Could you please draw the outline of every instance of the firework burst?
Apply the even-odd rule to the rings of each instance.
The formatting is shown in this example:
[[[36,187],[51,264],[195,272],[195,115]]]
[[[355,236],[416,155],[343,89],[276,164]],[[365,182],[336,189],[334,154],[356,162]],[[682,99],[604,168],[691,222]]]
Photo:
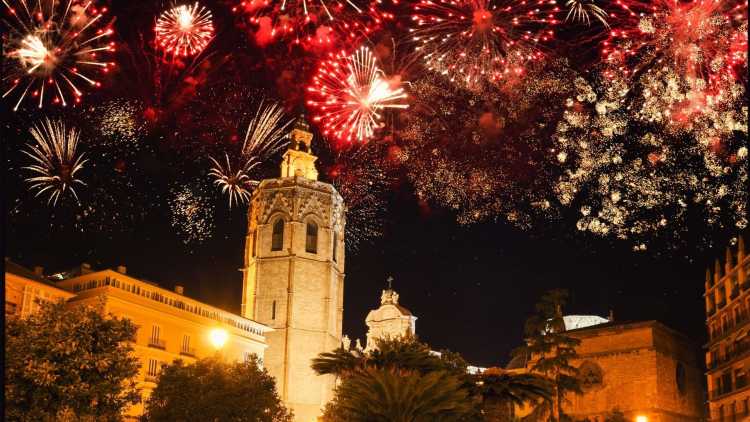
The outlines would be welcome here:
[[[592,17],[598,20],[605,28],[609,28],[609,25],[607,21],[608,16],[605,10],[595,4],[594,0],[567,0],[565,6],[569,8],[565,20],[590,25]]]
[[[234,12],[250,14],[250,23],[257,28],[254,39],[263,46],[280,39],[292,39],[294,44],[305,44],[318,47],[332,46],[340,35],[351,42],[363,36],[368,36],[381,26],[384,20],[392,19],[393,15],[382,11],[377,7],[380,2],[371,2],[369,6],[362,0],[327,1],[323,0],[314,1],[308,0],[252,0],[243,1],[233,8]]]
[[[512,0],[421,0],[415,3],[412,17],[413,26],[410,30],[418,54],[422,56],[428,69],[448,76],[450,80],[476,88],[484,81],[497,82],[522,75],[527,62],[541,60],[543,55],[537,48],[538,43],[552,40],[554,33],[552,27],[558,23],[556,15],[559,10],[554,0],[518,1]]]
[[[342,52],[323,62],[313,79],[312,85],[308,89],[311,98],[306,103],[317,111],[312,120],[321,124],[323,134],[348,142],[355,140],[363,142],[371,139],[382,125],[383,119],[383,111],[387,109],[404,109],[409,106],[403,102],[408,96],[397,84],[387,80],[371,51],[366,47],[362,47],[353,54],[349,55]]]
[[[10,86],[3,91],[2,98],[18,97],[13,106],[13,111],[17,110],[26,98],[31,98],[40,109],[47,102],[64,106],[81,102],[85,85],[94,88],[101,86],[99,78],[110,71],[115,65],[106,59],[114,49],[114,42],[108,41],[113,32],[105,21],[106,8],[96,8],[92,1],[69,0],[65,1],[49,0],[38,0],[32,7],[24,0],[17,0],[17,4],[11,5],[11,0],[3,0],[7,14],[6,20],[9,30],[4,38],[6,44],[3,83]]]
[[[181,5],[163,12],[157,21],[155,29],[157,44],[168,54],[185,57],[196,55],[203,51],[213,37],[214,31],[211,11],[196,2],[192,5]]]
[[[708,228],[732,227],[742,229],[747,226],[747,114],[747,107],[732,117],[727,124],[712,128],[699,126],[689,131],[672,132],[661,120],[646,124],[633,118],[633,112],[622,94],[627,91],[627,82],[605,79],[599,87],[579,78],[575,81],[576,93],[567,100],[567,108],[557,126],[553,154],[558,164],[563,170],[555,186],[557,198],[562,205],[571,207],[579,213],[577,229],[600,236],[610,236],[632,242],[634,250],[645,250],[650,242],[658,238],[663,238],[676,245],[688,229],[688,221],[701,221]]]
[[[252,190],[259,182],[251,177],[253,170],[271,156],[287,145],[286,131],[292,120],[284,121],[284,109],[276,103],[268,103],[261,101],[258,106],[255,114],[248,126],[243,143],[238,153],[234,154],[237,164],[233,165],[229,153],[225,152],[224,164],[210,156],[211,165],[209,175],[213,180],[213,184],[228,196],[230,209],[234,203],[248,203]]]
[[[43,194],[48,194],[48,204],[55,206],[60,198],[69,192],[78,203],[78,196],[75,190],[76,185],[87,185],[76,176],[87,161],[82,154],[78,154],[77,149],[79,137],[79,132],[73,128],[66,130],[65,125],[60,121],[52,121],[46,119],[31,128],[30,133],[37,143],[22,152],[32,159],[32,164],[22,168],[30,171],[33,175],[25,179],[30,185],[30,191],[35,191],[37,197]]]
[[[172,189],[169,201],[169,206],[171,213],[171,223],[185,244],[198,243],[202,242],[211,237],[214,229],[214,206],[209,194],[199,185],[192,187],[188,185],[184,185],[180,187]]]
[[[619,2],[623,9],[617,28],[612,30],[602,50],[605,61],[605,75],[610,78],[630,79],[634,87],[629,94],[634,97],[644,95],[649,97],[649,107],[661,115],[660,119],[669,120],[673,126],[679,126],[713,109],[726,107],[727,103],[735,101],[737,85],[746,80],[747,68],[747,1],[736,1],[697,0],[686,2],[663,0],[647,4],[635,2]],[[654,118],[646,113],[642,116],[648,120]]]

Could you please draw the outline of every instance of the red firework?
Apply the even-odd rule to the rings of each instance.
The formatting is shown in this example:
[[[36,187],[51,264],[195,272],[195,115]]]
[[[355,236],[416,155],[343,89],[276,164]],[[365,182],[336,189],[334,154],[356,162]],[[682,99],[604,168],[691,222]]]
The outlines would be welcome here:
[[[247,0],[240,3],[231,10],[235,12],[248,14],[250,23],[256,27],[255,38],[259,45],[264,46],[279,40],[289,40],[293,43],[321,47],[332,46],[339,37],[353,41],[370,34],[381,27],[383,20],[392,19],[393,15],[378,9],[379,1],[369,4],[362,0]]]
[[[354,140],[364,142],[372,138],[377,130],[383,126],[383,112],[387,109],[403,109],[408,107],[404,102],[407,95],[398,84],[387,80],[371,51],[366,47],[362,47],[353,54],[340,53],[330,54],[329,59],[323,62],[314,77],[312,84],[308,89],[310,99],[306,102],[315,112],[313,120],[320,123],[323,134],[339,140],[350,142]]]
[[[198,54],[203,51],[213,37],[214,30],[211,12],[197,2],[192,5],[181,5],[168,10],[162,13],[157,22],[155,28],[157,44],[167,53],[185,57]]]
[[[680,73],[695,79],[702,79],[711,84],[725,77],[737,79],[743,74],[741,70],[747,66],[747,54],[748,38],[747,34],[748,10],[748,0],[695,0],[686,2],[674,0],[659,0],[655,2],[643,3],[638,1],[616,0],[622,10],[617,23],[617,28],[611,31],[602,51],[604,58],[613,69],[627,76],[640,74],[658,63],[672,66]]]
[[[537,48],[538,44],[552,39],[554,34],[552,27],[559,23],[557,16],[560,11],[555,0],[422,0],[416,2],[412,16],[413,27],[410,31],[420,53],[429,69],[446,75],[453,81],[460,82],[470,87],[475,86],[484,81],[496,82],[523,73],[527,62],[541,59],[543,55]]]
[[[14,101],[13,111],[17,110],[25,98],[32,98],[40,109],[48,99],[53,104],[65,106],[71,101],[80,103],[85,85],[96,88],[102,86],[97,77],[105,75],[114,67],[114,63],[106,60],[115,49],[114,42],[108,40],[113,31],[105,20],[106,8],[97,8],[92,1],[64,0],[37,0],[30,6],[26,0],[11,1],[2,0],[9,16],[5,50],[2,81],[10,86],[2,90],[2,98],[19,97]]]

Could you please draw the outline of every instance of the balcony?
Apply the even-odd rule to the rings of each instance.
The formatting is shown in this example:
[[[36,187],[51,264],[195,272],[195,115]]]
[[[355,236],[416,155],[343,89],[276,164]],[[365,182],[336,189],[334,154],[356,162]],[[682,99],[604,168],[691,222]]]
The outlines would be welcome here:
[[[731,362],[736,359],[741,357],[747,355],[750,350],[750,341],[742,341],[740,342],[734,343],[733,347],[731,347],[724,356],[719,356],[707,364],[708,371],[712,371],[719,367]],[[746,380],[744,384],[747,384]]]
[[[148,346],[151,347],[159,349],[164,350],[166,349],[164,340],[151,338],[150,340],[149,338]]]
[[[146,382],[157,383],[158,376],[156,375],[147,374],[144,378]]]
[[[195,348],[184,348],[178,353],[181,355],[195,358],[196,357],[196,353]]]

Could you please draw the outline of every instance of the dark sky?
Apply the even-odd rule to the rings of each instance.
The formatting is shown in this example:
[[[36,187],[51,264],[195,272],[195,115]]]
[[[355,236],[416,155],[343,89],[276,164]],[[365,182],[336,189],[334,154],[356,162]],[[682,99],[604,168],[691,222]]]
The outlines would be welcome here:
[[[495,365],[507,363],[509,351],[520,343],[523,324],[543,290],[562,286],[572,293],[567,313],[607,315],[612,309],[617,320],[657,319],[689,335],[698,345],[705,340],[702,294],[705,266],[723,254],[723,247],[734,234],[729,230],[711,235],[720,250],[706,250],[705,242],[687,242],[675,251],[653,244],[647,252],[633,253],[626,244],[576,234],[573,221],[550,222],[526,232],[502,223],[485,223],[467,227],[457,226],[453,214],[436,208],[427,211],[415,200],[408,185],[398,185],[385,212],[385,235],[347,255],[344,333],[364,339],[366,313],[379,305],[380,291],[392,275],[403,305],[417,315],[417,334],[434,348],[458,351],[473,365]],[[225,198],[216,196],[214,237],[202,245],[185,245],[172,229],[165,198],[170,188],[205,176],[205,149],[194,147],[206,138],[191,139],[190,126],[202,112],[186,106],[195,91],[165,87],[160,96],[152,93],[153,78],[138,48],[148,44],[154,16],[167,2],[114,1],[111,6],[117,19],[119,69],[99,94],[87,98],[87,105],[117,97],[136,99],[158,110],[159,121],[153,126],[139,151],[111,152],[96,159],[97,180],[90,180],[90,192],[108,192],[107,203],[95,203],[105,218],[119,208],[125,216],[147,208],[142,217],[114,219],[104,231],[88,227],[82,232],[74,230],[76,212],[59,206],[52,214],[42,201],[25,193],[19,151],[28,138],[27,127],[41,115],[62,113],[35,112],[0,115],[3,149],[7,159],[5,199],[6,211],[4,244],[7,256],[27,266],[43,265],[49,273],[66,269],[86,261],[98,268],[126,265],[130,274],[170,287],[182,283],[188,295],[238,313],[242,286],[240,269],[245,231],[243,210],[227,211]],[[298,109],[306,75],[312,67],[310,58],[272,48],[262,51],[249,44],[224,2],[209,2],[219,29],[210,59],[189,78],[188,85],[256,86],[281,98],[289,109]],[[135,185],[108,185],[103,175],[114,167],[118,173],[134,172]],[[576,65],[598,55],[595,51],[577,48]],[[62,115],[85,127],[89,116],[79,111]],[[687,232],[702,231],[700,221]],[[7,103],[2,102],[0,112],[8,113]],[[95,202],[104,197],[92,195],[88,200]]]
[[[417,315],[417,334],[436,349],[446,348],[460,352],[472,363],[486,365],[506,363],[509,351],[520,341],[523,324],[541,293],[550,288],[563,287],[570,290],[572,297],[566,313],[607,315],[612,309],[617,320],[657,319],[687,334],[699,344],[705,339],[702,293],[705,262],[713,260],[714,251],[688,251],[694,258],[692,263],[677,254],[636,253],[605,240],[590,240],[535,231],[525,232],[496,222],[467,227],[457,227],[451,214],[438,211],[426,213],[408,198],[398,198],[392,203],[386,235],[347,257],[345,292],[344,333],[364,339],[366,313],[379,305],[379,297],[389,275],[395,278],[394,286],[401,296],[400,302]],[[202,245],[187,248],[159,215],[109,240],[95,234],[72,234],[32,225],[12,225],[7,227],[6,254],[25,265],[44,265],[48,272],[69,268],[85,260],[100,268],[126,264],[129,273],[159,283],[167,289],[178,283],[186,286],[186,294],[233,311],[239,311],[242,280],[240,271],[245,229],[242,211],[236,210],[231,214],[218,212],[220,235]]]

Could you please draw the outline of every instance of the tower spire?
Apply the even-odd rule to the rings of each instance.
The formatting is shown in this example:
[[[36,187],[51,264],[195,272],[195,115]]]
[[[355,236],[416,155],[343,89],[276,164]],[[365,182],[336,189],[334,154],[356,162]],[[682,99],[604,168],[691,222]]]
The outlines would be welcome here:
[[[318,180],[318,172],[315,166],[316,156],[312,154],[312,145],[313,135],[303,113],[296,120],[292,130],[288,135],[290,142],[287,151],[284,153],[281,165],[281,177],[302,177],[313,180]]]

